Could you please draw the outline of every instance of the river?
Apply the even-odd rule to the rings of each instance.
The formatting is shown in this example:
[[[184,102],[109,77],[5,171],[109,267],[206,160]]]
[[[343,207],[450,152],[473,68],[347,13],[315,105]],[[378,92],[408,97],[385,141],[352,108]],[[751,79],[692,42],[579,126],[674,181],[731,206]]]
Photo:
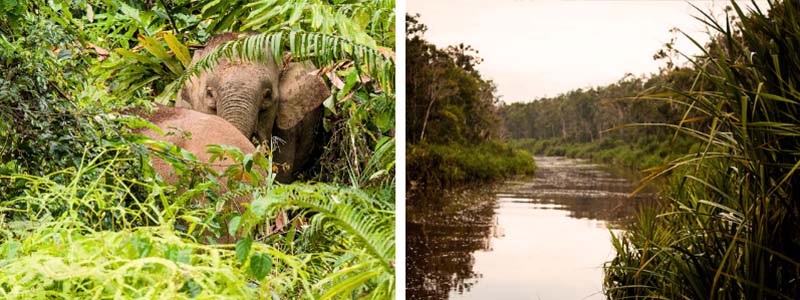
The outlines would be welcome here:
[[[602,299],[603,264],[615,255],[610,240],[610,231],[616,231],[634,215],[637,203],[647,203],[653,196],[652,192],[642,193],[631,199],[628,195],[636,186],[630,174],[583,160],[558,157],[536,157],[537,169],[535,176],[523,180],[509,181],[497,186],[475,186],[435,191],[412,191],[407,202],[407,299]]]

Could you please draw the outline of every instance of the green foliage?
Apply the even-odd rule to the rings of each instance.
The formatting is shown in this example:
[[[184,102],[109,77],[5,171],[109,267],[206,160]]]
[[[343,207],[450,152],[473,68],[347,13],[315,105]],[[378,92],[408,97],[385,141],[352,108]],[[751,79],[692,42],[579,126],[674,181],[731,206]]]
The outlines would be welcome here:
[[[120,138],[120,122],[104,115],[105,106],[84,105],[93,97],[102,97],[110,103],[121,105],[116,98],[86,83],[90,75],[84,70],[91,59],[80,53],[85,49],[72,43],[76,37],[66,32],[54,22],[27,15],[12,24],[3,24],[13,32],[28,32],[25,36],[0,34],[0,68],[5,72],[0,78],[0,132],[3,136],[0,146],[0,175],[19,174],[44,175],[66,168],[78,166],[83,156],[95,157],[102,150],[94,144],[99,140],[105,141],[106,145],[125,142]],[[0,188],[0,193],[7,197],[19,196],[24,189],[24,181],[13,182],[4,181]]]
[[[524,151],[518,150],[498,142],[487,142],[477,145],[468,146],[451,144],[447,145],[430,144],[424,143],[410,147],[406,156],[408,177],[415,179],[419,183],[436,186],[447,186],[481,180],[495,180],[516,175],[531,174],[535,169],[535,165],[531,155]]]
[[[427,28],[419,22],[416,17],[407,16],[406,29],[408,35],[406,39],[407,57],[406,97],[407,109],[406,121],[407,125],[407,141],[412,144],[425,142],[443,144],[449,143],[474,144],[499,137],[500,121],[496,105],[498,99],[496,95],[496,87],[492,81],[483,79],[475,66],[482,61],[477,55],[477,51],[466,45],[451,46],[445,49],[438,49],[422,37]]]
[[[590,89],[577,89],[552,98],[536,99],[528,103],[514,103],[502,106],[500,112],[503,118],[507,136],[512,139],[548,139],[557,138],[566,143],[595,143],[602,140],[612,140],[634,145],[643,138],[655,136],[669,137],[674,133],[667,128],[652,126],[632,126],[632,124],[651,123],[677,123],[682,115],[683,106],[667,96],[659,101],[648,101],[641,96],[664,92],[670,89],[680,90],[691,88],[692,81],[691,74],[684,69],[674,69],[646,77],[639,78],[629,74],[615,83]]]
[[[560,138],[536,139],[526,139],[510,140],[510,145],[517,148],[526,150],[534,154],[549,156],[564,156],[576,158],[587,158],[601,163],[638,170],[645,170],[660,166],[665,163],[688,153],[696,153],[699,143],[686,137],[679,137],[672,141],[669,137],[647,136],[641,137],[637,140],[626,142],[614,134],[592,142],[578,143],[566,142]]]
[[[770,2],[768,14],[759,9],[746,12],[733,0],[725,20],[721,22],[704,13],[700,20],[713,30],[712,43],[698,46],[704,53],[697,57],[686,57],[692,62],[697,81],[691,88],[670,94],[652,95],[655,99],[671,96],[682,104],[687,111],[679,122],[662,125],[701,143],[700,152],[677,158],[652,171],[649,180],[671,174],[680,175],[667,187],[665,212],[645,211],[628,231],[615,236],[614,244],[618,254],[606,267],[606,292],[610,298],[767,299],[796,299],[800,297],[800,249],[798,191],[800,177],[795,173],[800,165],[799,143],[800,123],[797,118],[800,107],[798,45],[800,41],[800,31],[797,26],[800,9],[795,1]],[[685,126],[702,119],[704,126]]]
[[[494,83],[484,79],[475,68],[482,60],[476,56],[476,50],[462,44],[444,49],[439,49],[424,39],[423,35],[427,28],[414,17],[407,15],[406,31],[407,67],[406,87],[408,152],[406,157],[409,182],[438,186],[458,184],[476,180],[496,180],[515,175],[532,173],[535,168],[533,158],[524,151],[515,150],[498,141],[501,125],[496,105],[498,100]]]
[[[26,177],[31,187],[26,196],[2,201],[2,246],[0,250],[0,295],[8,299],[35,298],[54,295],[66,298],[83,298],[98,294],[129,298],[150,295],[171,295],[178,298],[200,297],[205,298],[223,297],[237,299],[265,298],[269,295],[296,298],[322,298],[339,299],[355,290],[373,299],[393,297],[394,271],[389,261],[394,257],[393,224],[394,207],[392,199],[376,199],[363,191],[323,184],[251,187],[242,189],[253,195],[254,201],[241,218],[244,224],[259,224],[274,217],[282,209],[303,209],[289,222],[294,224],[288,232],[241,239],[234,249],[228,245],[206,245],[195,242],[189,235],[206,236],[201,232],[181,232],[176,227],[200,228],[225,200],[203,206],[189,205],[184,197],[170,197],[169,189],[158,188],[159,182],[131,181],[121,171],[124,160],[87,161],[78,169],[70,169],[45,177],[17,175],[11,177]],[[134,197],[132,191],[139,186],[151,192],[142,197]],[[57,174],[69,178],[67,185],[52,181]],[[240,151],[229,158],[244,164],[238,157],[244,157]],[[313,229],[303,229],[297,225],[307,221]],[[127,201],[119,202],[117,195],[128,195]],[[124,152],[132,149],[124,147],[108,151]],[[87,177],[92,172],[100,172],[101,176]],[[324,236],[325,242],[319,243],[319,236]]]
[[[394,299],[394,90],[393,84],[394,1],[261,1],[242,5],[233,1],[3,1],[0,25],[0,147],[0,299],[94,298],[309,299]],[[182,81],[199,68],[190,67],[192,49],[223,30],[241,31],[243,26],[261,31],[253,37],[231,43],[226,49],[237,49],[236,55],[271,49],[277,54],[290,53],[297,59],[312,59],[330,78],[333,97],[326,102],[325,138],[331,140],[318,166],[306,176],[331,183],[282,185],[275,183],[271,157],[222,145],[209,146],[214,160],[223,159],[232,164],[220,174],[179,147],[131,133],[132,129],[154,126],[144,119],[119,113],[131,109],[148,111],[154,102],[170,103]],[[172,166],[179,180],[171,186],[153,171],[152,160],[158,158]],[[215,62],[208,58],[202,65],[211,68]]]
[[[339,32],[344,39],[372,47],[393,44],[394,40],[394,1],[379,0],[367,1],[310,1],[263,0],[259,1],[206,1],[202,7],[202,14],[203,18],[214,20],[209,24],[209,30],[217,32],[235,30],[255,30],[263,32],[270,32],[286,28],[301,28],[305,30],[327,34]]]

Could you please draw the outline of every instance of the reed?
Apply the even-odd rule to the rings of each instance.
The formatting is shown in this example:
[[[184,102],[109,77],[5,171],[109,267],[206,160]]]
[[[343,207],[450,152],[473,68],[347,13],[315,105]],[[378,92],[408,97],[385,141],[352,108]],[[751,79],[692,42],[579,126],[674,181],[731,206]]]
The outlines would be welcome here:
[[[796,173],[800,163],[800,55],[800,6],[796,1],[770,2],[766,8],[752,2],[753,9],[746,11],[733,0],[724,21],[719,21],[703,11],[698,19],[714,31],[712,42],[703,46],[687,35],[704,53],[695,57],[685,56],[694,66],[696,77],[692,89],[650,96],[654,99],[667,100],[686,107],[686,117],[677,124],[650,124],[673,128],[676,134],[693,138],[703,143],[702,149],[648,170],[650,174],[643,182],[668,175],[672,178],[663,196],[667,208],[662,211],[642,211],[638,223],[612,239],[618,255],[606,265],[605,291],[608,299],[799,299],[800,293],[800,178]]]
[[[355,294],[361,295],[360,299],[394,299],[394,202],[390,195],[380,198],[358,188],[319,183],[283,185],[269,183],[259,186],[243,185],[214,198],[214,175],[204,172],[200,177],[213,179],[181,191],[156,180],[142,180],[130,177],[127,172],[135,146],[118,145],[104,150],[95,158],[84,157],[78,168],[68,168],[42,176],[24,174],[0,175],[0,180],[22,181],[27,188],[25,195],[0,201],[0,299],[253,299],[348,299]],[[244,214],[228,218],[219,211],[226,199],[245,194],[254,197]],[[220,244],[201,242],[217,234],[221,227],[243,236],[234,244]],[[269,233],[267,229],[281,211],[290,211],[286,228]],[[231,159],[245,168],[245,155],[236,149],[226,149]],[[192,199],[200,193],[207,193],[210,205],[194,205]],[[270,169],[271,161],[255,158],[255,165]]]

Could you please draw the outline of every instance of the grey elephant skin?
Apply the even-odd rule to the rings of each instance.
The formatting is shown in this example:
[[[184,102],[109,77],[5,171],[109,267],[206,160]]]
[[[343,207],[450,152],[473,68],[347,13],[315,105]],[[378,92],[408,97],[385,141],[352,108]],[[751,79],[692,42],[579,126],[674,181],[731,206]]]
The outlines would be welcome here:
[[[274,140],[283,141],[278,143],[273,152],[275,162],[286,167],[278,172],[276,180],[286,183],[292,181],[295,173],[299,171],[310,162],[312,154],[320,145],[318,132],[322,121],[323,113],[321,103],[330,96],[330,91],[321,76],[314,74],[316,68],[309,62],[276,63],[271,53],[265,53],[266,60],[257,62],[242,61],[237,59],[221,59],[216,67],[189,79],[180,91],[176,106],[188,108],[209,114],[218,115],[232,124],[245,136],[254,138],[261,143],[269,143]],[[193,64],[224,43],[250,34],[224,33],[211,38],[203,49],[196,50],[193,57]]]

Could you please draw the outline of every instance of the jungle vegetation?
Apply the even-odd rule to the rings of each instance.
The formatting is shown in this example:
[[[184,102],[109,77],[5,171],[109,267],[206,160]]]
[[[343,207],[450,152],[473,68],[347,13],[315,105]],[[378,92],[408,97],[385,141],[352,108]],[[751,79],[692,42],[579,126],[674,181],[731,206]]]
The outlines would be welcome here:
[[[535,168],[532,156],[525,152],[512,148],[501,140],[502,122],[498,109],[497,89],[493,81],[482,78],[476,66],[483,60],[477,56],[478,51],[469,46],[462,44],[440,49],[423,38],[427,27],[418,20],[418,16],[406,15],[406,28],[407,74],[406,81],[407,169],[409,181],[436,186],[457,184],[475,180],[495,180],[513,175],[531,173]]]
[[[696,38],[678,31],[694,42],[700,52],[696,55],[689,55],[668,46],[655,55],[668,61],[660,73],[645,77],[626,77],[614,84],[585,90],[577,90],[552,98],[505,106],[501,110],[509,137],[516,139],[514,143],[537,153],[582,156],[644,169],[643,185],[662,177],[660,205],[642,210],[627,230],[612,236],[617,256],[605,265],[604,291],[609,299],[800,299],[800,210],[799,206],[800,130],[800,74],[800,5],[795,1],[769,1],[766,6],[752,2],[747,9],[732,1],[721,19],[699,9],[697,20],[711,29],[710,43],[699,43]],[[689,62],[684,66],[673,66],[671,58],[680,57]]]
[[[683,136],[674,134],[674,130],[660,126],[643,126],[652,123],[671,124],[681,122],[684,107],[672,101],[654,101],[644,96],[675,90],[689,89],[694,82],[692,72],[689,68],[672,66],[668,63],[656,74],[637,76],[629,74],[612,84],[584,89],[576,89],[555,97],[535,99],[526,103],[512,103],[501,106],[500,111],[504,123],[506,137],[512,145],[536,154],[588,158],[601,162],[639,170],[656,166],[677,155],[697,150],[700,144]],[[669,44],[655,58],[668,59],[666,53],[673,47]],[[699,127],[702,120],[685,125],[694,128]]]
[[[760,7],[754,0],[746,10],[732,0],[722,21],[698,9],[698,19],[712,30],[711,42],[703,45],[695,42],[701,54],[692,56],[682,54],[690,63],[694,83],[687,89],[676,89],[646,96],[651,101],[668,101],[684,108],[679,122],[653,124],[668,128],[701,144],[699,151],[686,153],[649,170],[645,182],[654,178],[672,176],[662,195],[666,211],[644,210],[632,228],[612,238],[618,255],[606,265],[605,290],[609,298],[690,299],[800,299],[800,201],[800,177],[796,173],[800,165],[800,91],[800,28],[798,22],[800,7],[796,1],[772,1]]]
[[[395,291],[394,249],[394,42],[395,22],[394,1],[357,1],[81,0],[73,1],[11,0],[0,5],[0,299],[393,299]],[[132,129],[153,126],[142,118],[121,113],[131,109],[150,109],[157,103],[171,106],[184,79],[214,65],[217,58],[240,53],[253,58],[267,49],[313,61],[325,70],[333,95],[325,101],[325,138],[328,142],[317,165],[299,182],[285,184],[275,183],[271,157],[265,144],[260,154],[243,154],[239,149],[218,145],[207,148],[218,157],[235,163],[221,175],[195,161],[190,153],[132,133]],[[217,33],[253,31],[258,35],[247,43],[235,42],[226,47],[240,52],[222,51],[191,68],[191,51]],[[177,185],[169,185],[153,172],[152,154],[170,163],[182,178]],[[253,199],[243,214],[221,210],[227,200],[243,196]],[[225,232],[241,237],[233,245],[213,242]],[[286,211],[290,217],[285,228],[275,226],[276,216]],[[225,179],[245,177],[261,179],[252,184]],[[200,196],[206,200],[204,206],[193,200]]]

